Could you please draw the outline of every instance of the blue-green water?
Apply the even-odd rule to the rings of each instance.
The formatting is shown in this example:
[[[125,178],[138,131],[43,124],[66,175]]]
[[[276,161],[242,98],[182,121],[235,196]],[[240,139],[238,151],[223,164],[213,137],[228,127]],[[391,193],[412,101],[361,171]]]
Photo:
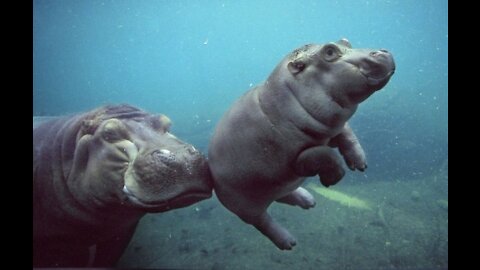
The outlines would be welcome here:
[[[165,113],[174,121],[172,132],[206,152],[209,139],[216,123],[232,102],[252,86],[263,81],[286,54],[305,43],[323,43],[347,37],[354,47],[385,48],[394,54],[397,71],[386,87],[361,104],[350,122],[367,153],[369,167],[365,173],[350,172],[334,189],[372,202],[374,210],[367,212],[349,208],[318,195],[316,208],[307,211],[283,205],[274,205],[270,210],[297,238],[298,244],[293,251],[280,251],[262,235],[222,207],[215,198],[187,208],[145,217],[119,266],[138,267],[165,267],[231,269],[371,269],[390,268],[445,269],[448,264],[448,16],[447,0],[411,1],[153,1],[35,1],[33,5],[33,112],[39,116],[63,115],[86,111],[105,104],[128,103],[151,112]],[[377,226],[380,216],[386,225]]]

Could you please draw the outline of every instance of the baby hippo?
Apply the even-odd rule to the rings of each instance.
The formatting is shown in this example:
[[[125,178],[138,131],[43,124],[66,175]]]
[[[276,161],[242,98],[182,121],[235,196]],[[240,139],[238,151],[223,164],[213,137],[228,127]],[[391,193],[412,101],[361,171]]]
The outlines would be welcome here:
[[[386,50],[354,49],[345,38],[335,43],[305,45],[288,54],[277,66],[265,82],[248,91],[235,103],[219,122],[211,140],[208,153],[209,163],[214,182],[214,190],[221,203],[245,222],[254,226],[265,235],[280,249],[290,249],[297,244],[295,238],[269,215],[266,210],[273,201],[295,205],[307,209],[316,205],[313,196],[306,190],[300,186],[306,177],[319,175],[321,183],[326,186],[335,184],[343,177],[344,173],[339,157],[332,147],[338,147],[348,167],[362,171],[367,167],[365,154],[357,138],[347,122],[356,110],[358,105],[376,91],[384,87],[394,73],[395,67],[392,55]]]

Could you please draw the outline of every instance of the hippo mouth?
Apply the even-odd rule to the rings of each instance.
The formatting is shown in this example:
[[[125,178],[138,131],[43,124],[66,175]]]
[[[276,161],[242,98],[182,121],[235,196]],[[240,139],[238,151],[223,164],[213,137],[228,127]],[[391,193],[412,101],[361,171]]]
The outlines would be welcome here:
[[[210,198],[212,194],[201,190],[195,191],[190,190],[185,192],[178,195],[172,199],[167,200],[149,201],[145,201],[135,195],[124,185],[122,190],[129,200],[134,206],[139,208],[144,209],[149,212],[163,212],[168,211],[172,209],[186,207],[199,201]]]
[[[395,70],[392,70],[384,75],[385,76],[376,77],[374,73],[374,75],[365,73],[361,69],[360,72],[367,80],[367,84],[371,86],[375,86],[379,85],[384,84],[387,82],[394,73]]]
[[[365,77],[367,85],[371,87],[376,90],[381,89],[389,81],[390,77],[394,74],[395,70],[395,64],[393,58],[389,52],[383,49],[376,51],[371,51],[368,55],[368,57],[363,57],[359,59],[350,59],[344,60],[354,66],[358,69],[359,73]]]

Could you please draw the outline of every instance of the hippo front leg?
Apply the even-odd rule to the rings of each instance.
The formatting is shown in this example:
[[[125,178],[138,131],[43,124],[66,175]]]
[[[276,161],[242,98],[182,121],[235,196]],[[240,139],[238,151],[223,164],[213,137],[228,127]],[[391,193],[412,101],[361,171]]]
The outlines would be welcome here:
[[[318,174],[323,185],[327,187],[336,183],[342,179],[345,173],[344,169],[342,167],[340,159],[333,149],[328,146],[315,146],[307,149],[300,153],[295,163],[294,168],[295,172],[300,176],[313,176]]]
[[[360,144],[358,139],[348,123],[346,123],[341,133],[336,136],[330,141],[329,146],[338,147],[349,169],[353,170],[357,169],[363,172],[367,167],[366,156],[364,150]]]
[[[282,203],[285,203],[290,205],[299,206],[303,208],[304,209],[308,209],[313,207],[317,204],[316,203],[313,196],[305,189],[301,187],[298,187],[298,188],[287,195],[275,201]]]
[[[252,225],[256,228],[263,234],[269,238],[279,249],[284,250],[291,250],[296,244],[296,239],[292,236],[288,230],[283,227],[278,223],[265,211]]]

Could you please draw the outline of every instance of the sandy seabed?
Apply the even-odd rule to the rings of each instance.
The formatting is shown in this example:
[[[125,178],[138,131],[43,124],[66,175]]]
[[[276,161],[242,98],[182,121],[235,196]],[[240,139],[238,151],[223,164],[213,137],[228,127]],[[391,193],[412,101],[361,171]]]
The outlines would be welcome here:
[[[348,206],[327,198],[309,189],[316,199],[317,206],[308,210],[274,202],[269,209],[270,214],[297,238],[297,244],[292,251],[280,251],[272,243],[252,226],[245,224],[237,217],[222,206],[215,196],[192,206],[160,214],[148,214],[141,220],[134,236],[119,262],[116,266],[125,268],[240,269],[448,269],[448,177],[445,173],[416,180],[395,179],[387,181],[363,180],[361,184],[353,184],[348,181],[341,182],[330,188],[368,202],[372,209],[362,209]],[[308,179],[310,183],[319,184],[318,180]]]

